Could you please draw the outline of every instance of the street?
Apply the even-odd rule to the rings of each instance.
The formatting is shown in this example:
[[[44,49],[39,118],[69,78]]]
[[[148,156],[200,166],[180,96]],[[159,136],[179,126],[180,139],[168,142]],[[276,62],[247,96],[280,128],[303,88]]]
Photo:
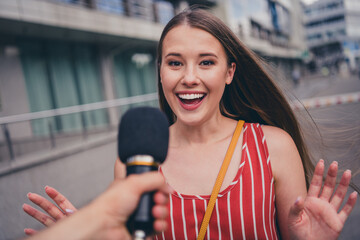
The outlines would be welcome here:
[[[312,152],[315,152],[314,159],[324,158],[327,166],[333,161],[339,161],[339,170],[343,171],[347,169],[352,170],[353,176],[353,181],[359,188],[360,184],[360,147],[360,102],[324,107],[314,108],[309,110],[310,115],[316,123],[321,134],[321,138],[316,134],[316,129],[311,132],[308,143],[311,147]],[[307,97],[321,97],[360,91],[360,80],[355,77],[348,79],[339,79],[324,81],[317,91],[312,88],[314,94]],[[346,223],[342,233],[341,232],[340,239],[360,239],[360,230],[359,226],[360,220],[360,200],[358,199],[356,206]],[[298,95],[305,94],[309,94],[309,90],[305,93],[300,91]],[[353,190],[351,189],[347,192],[351,193]]]

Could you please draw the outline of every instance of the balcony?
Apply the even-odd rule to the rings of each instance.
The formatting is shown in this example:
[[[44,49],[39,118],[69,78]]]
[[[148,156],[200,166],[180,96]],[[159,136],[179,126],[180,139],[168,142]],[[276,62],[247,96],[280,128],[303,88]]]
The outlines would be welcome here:
[[[207,6],[211,7],[217,5],[219,1],[217,0],[187,0],[186,3],[187,1],[189,5],[196,4],[204,5]],[[166,1],[170,2],[175,5],[179,4],[182,0],[168,0]]]
[[[317,11],[316,14],[306,15],[305,16],[305,22],[306,24],[314,22],[323,21],[324,19],[328,19],[333,17],[336,16],[345,15],[345,11],[344,7],[338,7],[340,8],[332,9],[328,9],[321,11]]]
[[[119,43],[123,40],[127,41],[137,39],[142,41],[157,42],[163,28],[163,24],[156,23],[153,21],[149,21],[144,19],[126,16],[93,9],[86,5],[85,1],[81,1],[82,5],[65,3],[53,0],[21,0],[17,1],[9,0],[0,0],[0,27],[2,32],[6,34],[14,35],[57,38],[78,40],[82,41],[107,42]]]

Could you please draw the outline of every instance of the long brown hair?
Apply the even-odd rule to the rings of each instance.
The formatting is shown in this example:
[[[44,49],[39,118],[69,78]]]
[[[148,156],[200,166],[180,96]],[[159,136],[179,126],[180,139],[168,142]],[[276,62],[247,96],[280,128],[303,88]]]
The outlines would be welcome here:
[[[177,26],[184,24],[188,25],[192,27],[204,30],[217,38],[224,48],[228,59],[228,63],[236,63],[236,70],[231,84],[226,86],[219,106],[222,114],[227,117],[237,120],[243,119],[247,122],[252,122],[279,127],[289,133],[296,145],[301,157],[306,177],[306,185],[309,186],[309,178],[314,168],[309,156],[298,122],[289,104],[281,91],[275,84],[271,77],[264,69],[262,60],[242,43],[232,31],[218,18],[205,10],[197,8],[190,8],[178,14],[165,26],[158,44],[157,60],[158,76],[158,90],[160,107],[166,114],[171,124],[176,121],[176,117],[165,98],[160,80],[160,70],[163,40],[169,31]]]

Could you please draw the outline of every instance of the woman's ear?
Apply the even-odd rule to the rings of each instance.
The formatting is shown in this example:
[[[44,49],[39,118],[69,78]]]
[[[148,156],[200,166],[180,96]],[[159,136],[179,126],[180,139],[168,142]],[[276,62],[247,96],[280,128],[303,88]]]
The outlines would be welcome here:
[[[228,69],[227,74],[227,75],[225,83],[228,85],[232,82],[236,68],[236,65],[233,61]]]

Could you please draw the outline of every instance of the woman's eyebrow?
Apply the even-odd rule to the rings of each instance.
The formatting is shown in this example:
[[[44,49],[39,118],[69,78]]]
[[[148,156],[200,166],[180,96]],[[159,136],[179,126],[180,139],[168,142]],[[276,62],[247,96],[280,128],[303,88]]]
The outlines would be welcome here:
[[[200,53],[199,56],[202,57],[212,56],[213,57],[218,58],[218,56],[214,53]],[[168,53],[165,57],[165,58],[171,56],[181,57],[182,55],[180,53],[176,53],[174,52],[172,53]]]
[[[212,53],[202,53],[198,55],[201,57],[211,56],[217,58],[219,57],[215,54],[213,53]]]
[[[164,57],[175,56],[179,57],[182,55],[179,53],[169,53]]]

